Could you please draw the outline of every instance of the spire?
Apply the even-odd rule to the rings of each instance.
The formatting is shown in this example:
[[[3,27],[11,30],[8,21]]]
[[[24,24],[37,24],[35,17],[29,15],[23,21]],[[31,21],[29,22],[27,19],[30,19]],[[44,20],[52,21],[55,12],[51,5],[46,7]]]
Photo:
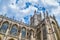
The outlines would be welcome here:
[[[13,20],[15,18],[13,15]]]
[[[8,14],[3,15],[6,16]]]
[[[41,11],[40,13],[40,19],[42,16]]]
[[[34,14],[36,14],[36,10],[35,9]]]
[[[45,12],[43,12],[43,15],[45,19]]]
[[[48,17],[48,11],[46,11],[46,17]]]
[[[50,17],[52,18],[51,14]]]
[[[55,20],[55,15],[53,13],[53,17]]]
[[[42,20],[42,16],[41,11],[39,15],[40,17],[40,22]]]
[[[20,23],[23,24],[23,20],[21,18]]]

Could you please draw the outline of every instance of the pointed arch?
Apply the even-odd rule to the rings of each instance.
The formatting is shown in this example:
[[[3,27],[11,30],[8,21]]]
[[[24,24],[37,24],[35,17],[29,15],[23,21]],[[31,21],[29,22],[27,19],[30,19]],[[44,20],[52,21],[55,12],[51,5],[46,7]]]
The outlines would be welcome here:
[[[13,24],[11,30],[10,29],[10,34],[16,36],[18,35],[18,26],[15,24]]]
[[[7,30],[9,26],[9,22],[8,21],[4,21],[2,24],[1,28],[0,29],[1,34],[2,33],[6,33]]]
[[[21,30],[22,36],[22,38],[25,38],[26,36],[26,28],[24,27],[23,26]]]
[[[34,36],[34,30],[32,29],[30,29],[30,39],[33,34],[33,38]]]
[[[53,21],[52,22],[55,26],[55,22]]]

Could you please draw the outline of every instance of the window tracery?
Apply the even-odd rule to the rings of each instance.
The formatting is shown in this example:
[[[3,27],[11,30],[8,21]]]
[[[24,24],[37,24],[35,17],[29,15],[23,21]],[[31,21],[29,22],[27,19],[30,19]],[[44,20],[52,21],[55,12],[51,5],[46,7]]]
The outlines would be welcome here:
[[[17,36],[18,32],[18,29],[16,25],[13,25],[10,32],[11,35]]]
[[[0,32],[5,33],[6,33],[7,29],[8,29],[9,23],[8,22],[4,22],[1,27],[0,30]]]

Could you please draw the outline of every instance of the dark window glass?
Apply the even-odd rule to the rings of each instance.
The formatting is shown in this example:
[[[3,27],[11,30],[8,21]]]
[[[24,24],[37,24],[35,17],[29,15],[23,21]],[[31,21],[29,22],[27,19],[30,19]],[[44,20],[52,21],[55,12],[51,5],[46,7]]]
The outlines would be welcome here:
[[[3,23],[1,28],[0,29],[1,32],[5,33],[8,27],[8,23]]]
[[[18,32],[18,30],[16,26],[13,26],[11,29],[10,33],[11,35],[15,35],[16,36]]]
[[[23,27],[22,32],[22,38],[25,38],[26,34],[26,31]]]

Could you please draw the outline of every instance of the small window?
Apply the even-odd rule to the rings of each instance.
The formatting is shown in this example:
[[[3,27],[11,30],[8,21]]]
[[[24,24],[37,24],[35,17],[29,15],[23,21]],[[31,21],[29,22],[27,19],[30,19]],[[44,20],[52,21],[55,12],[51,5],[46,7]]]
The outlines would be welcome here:
[[[51,30],[51,28],[48,29]]]
[[[54,24],[55,26],[55,24],[52,20],[52,24]]]

